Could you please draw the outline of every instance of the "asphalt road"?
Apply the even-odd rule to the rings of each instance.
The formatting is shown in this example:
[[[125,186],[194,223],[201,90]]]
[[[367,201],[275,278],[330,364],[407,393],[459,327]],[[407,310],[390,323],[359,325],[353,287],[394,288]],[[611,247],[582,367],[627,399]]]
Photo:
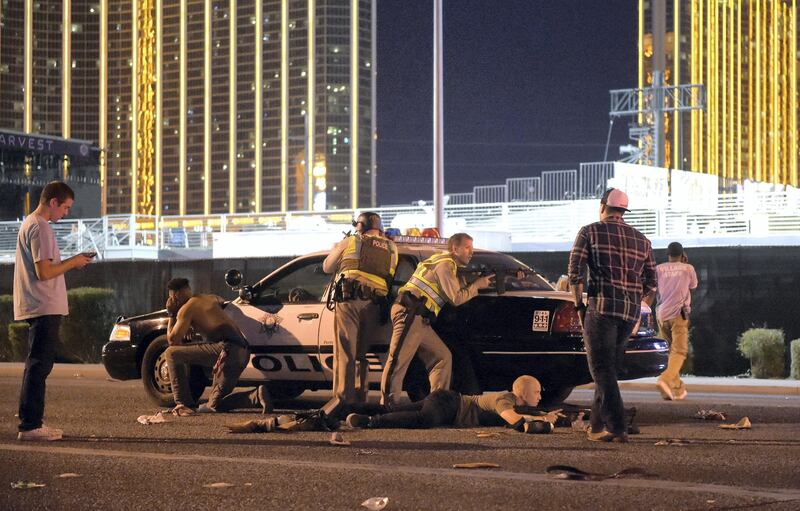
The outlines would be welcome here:
[[[158,411],[146,398],[139,381],[121,382],[82,373],[79,365],[55,372],[49,380],[46,422],[65,429],[65,440],[46,444],[17,442],[15,413],[20,380],[15,371],[0,371],[0,509],[111,509],[134,510],[177,509],[358,510],[369,497],[389,497],[385,510],[596,509],[688,509],[693,510],[736,509],[800,510],[800,398],[796,396],[695,393],[685,402],[662,402],[654,391],[625,391],[626,406],[636,406],[641,433],[626,444],[595,444],[568,428],[559,428],[551,435],[525,435],[498,428],[475,430],[440,429],[425,431],[344,431],[349,447],[331,447],[327,433],[315,432],[232,435],[225,432],[225,423],[262,417],[251,412],[176,418],[168,423],[143,426],[135,418]],[[568,465],[599,474],[612,474],[626,468],[640,467],[654,477],[620,478],[595,481],[565,481],[547,477],[546,468],[553,465]],[[753,423],[751,431],[720,430],[719,423],[692,418],[701,408],[725,411],[733,422],[746,415]],[[326,396],[316,392],[288,405],[296,409],[317,406]],[[476,470],[453,469],[453,463],[488,462],[499,464],[499,468]],[[11,489],[12,481],[39,482],[47,486],[33,489]],[[591,391],[579,390],[568,401],[588,404]],[[680,440],[680,445],[654,445],[666,439]],[[234,486],[210,489],[204,485],[223,482]],[[477,431],[496,432],[494,437],[478,438]]]

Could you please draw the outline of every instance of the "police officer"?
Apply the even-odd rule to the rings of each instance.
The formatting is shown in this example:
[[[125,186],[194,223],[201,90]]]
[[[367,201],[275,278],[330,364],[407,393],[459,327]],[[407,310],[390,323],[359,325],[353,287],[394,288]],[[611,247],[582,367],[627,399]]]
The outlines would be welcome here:
[[[473,253],[473,240],[468,234],[458,233],[450,237],[447,242],[448,252],[437,254],[420,263],[407,283],[400,289],[398,298],[391,308],[392,335],[387,362],[382,375],[381,390],[381,402],[388,410],[397,405],[404,378],[410,363],[417,351],[429,374],[431,392],[440,389],[449,389],[452,372],[452,359],[450,351],[432,328],[431,323],[445,304],[461,305],[477,295],[479,289],[490,287],[492,276],[482,276],[468,286],[457,276],[457,267],[468,265]]]
[[[384,236],[381,218],[376,212],[365,212],[360,215],[354,223],[356,234],[347,237],[335,245],[323,263],[323,271],[330,273],[336,272],[336,286],[334,294],[335,308],[335,332],[333,382],[334,400],[338,399],[342,405],[351,405],[366,402],[368,387],[368,363],[366,359],[366,351],[370,343],[375,341],[380,326],[381,306],[387,306],[386,302],[398,263],[398,253],[394,242]],[[333,414],[336,407],[325,407],[328,413]],[[356,361],[358,361],[358,376],[356,380]]]

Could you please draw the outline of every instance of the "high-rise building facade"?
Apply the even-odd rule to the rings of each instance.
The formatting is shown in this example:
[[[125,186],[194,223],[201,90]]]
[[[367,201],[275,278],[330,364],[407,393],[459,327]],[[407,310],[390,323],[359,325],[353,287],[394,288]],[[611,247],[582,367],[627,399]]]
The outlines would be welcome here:
[[[5,211],[26,214],[36,206],[36,199],[45,179],[60,178],[70,183],[82,201],[75,212],[97,214],[101,206],[88,204],[86,199],[96,202],[99,197],[97,160],[96,145],[100,141],[101,121],[97,107],[100,85],[98,66],[100,58],[100,8],[96,0],[75,0],[68,2],[57,0],[0,0],[0,129],[3,133],[0,154],[0,186],[5,197],[23,197],[24,206],[15,205]],[[71,146],[84,148],[83,152],[73,152]]]
[[[130,145],[133,172],[115,187],[136,211],[169,214],[199,214],[257,212],[368,207],[374,205],[375,61],[375,6],[373,0],[154,0],[151,7],[140,0],[135,6],[137,15],[128,22],[136,46],[132,93],[133,137],[138,141]],[[142,140],[154,140],[151,155],[143,150]],[[126,206],[109,204],[111,210],[123,210]],[[146,50],[153,47],[153,58],[147,58]],[[145,19],[152,13],[151,26]]]
[[[666,0],[666,18],[664,83],[672,85],[687,84],[704,84],[706,107],[703,111],[675,112],[665,116],[665,166],[719,175],[728,182],[750,180],[798,186],[798,82],[797,9],[795,0]],[[639,88],[652,85],[653,46],[652,41],[652,0],[638,0],[639,18],[638,72]]]
[[[207,214],[371,207],[375,204],[375,0],[17,0],[0,0],[0,48],[0,128],[93,140],[105,150],[101,162],[104,213]]]

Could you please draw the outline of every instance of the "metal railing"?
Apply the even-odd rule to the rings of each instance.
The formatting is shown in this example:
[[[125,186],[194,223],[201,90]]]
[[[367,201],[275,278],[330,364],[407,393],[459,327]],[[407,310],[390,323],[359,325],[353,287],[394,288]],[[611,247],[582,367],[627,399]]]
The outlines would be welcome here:
[[[100,258],[158,258],[160,251],[184,251],[187,256],[208,257],[217,233],[248,232],[327,233],[351,230],[350,221],[359,212],[347,210],[332,211],[196,216],[152,216],[114,215],[96,219],[63,220],[53,225],[63,257],[89,250],[98,251]],[[783,192],[751,192],[717,196],[717,208],[709,208],[713,215],[672,209],[670,201],[664,209],[636,209],[625,215],[625,220],[651,238],[687,240],[725,236],[796,237],[800,246],[800,194]],[[446,226],[469,232],[508,232],[513,244],[552,242],[570,243],[581,226],[597,220],[598,210],[597,199],[569,201],[545,201],[448,204],[445,208]],[[434,212],[430,204],[402,207],[376,208],[386,226],[416,226],[421,228],[433,225]],[[0,222],[0,262],[13,262],[17,235],[21,222]]]

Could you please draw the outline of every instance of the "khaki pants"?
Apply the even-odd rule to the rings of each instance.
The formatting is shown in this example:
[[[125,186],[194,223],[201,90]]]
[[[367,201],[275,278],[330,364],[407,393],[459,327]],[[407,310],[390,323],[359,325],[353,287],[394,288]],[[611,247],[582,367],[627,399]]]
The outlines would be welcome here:
[[[679,316],[663,321],[659,321],[660,336],[667,340],[670,346],[670,350],[667,369],[659,376],[659,381],[664,381],[671,389],[674,395],[678,396],[684,392],[684,384],[680,377],[680,372],[688,353],[688,319],[684,319]]]
[[[429,374],[431,392],[441,389],[447,390],[450,386],[452,374],[452,357],[449,350],[430,325],[420,315],[415,315],[411,324],[406,329],[406,323],[409,318],[406,307],[397,303],[391,307],[392,336],[386,365],[382,376],[381,389],[381,403],[390,406],[395,403],[402,390],[403,380],[413,357],[418,353]]]
[[[366,353],[371,343],[378,341],[381,335],[380,321],[380,306],[369,300],[356,299],[337,303],[335,311],[335,334],[333,380],[333,394],[346,404],[364,403],[367,397],[368,387],[368,362],[366,358]]]

